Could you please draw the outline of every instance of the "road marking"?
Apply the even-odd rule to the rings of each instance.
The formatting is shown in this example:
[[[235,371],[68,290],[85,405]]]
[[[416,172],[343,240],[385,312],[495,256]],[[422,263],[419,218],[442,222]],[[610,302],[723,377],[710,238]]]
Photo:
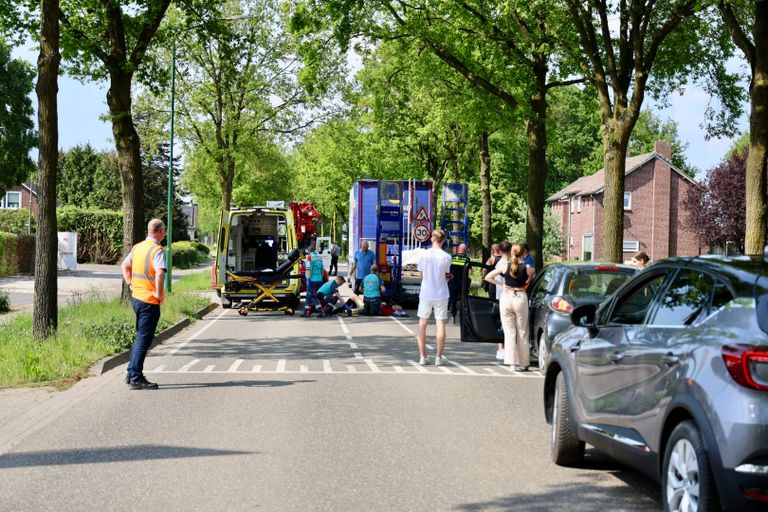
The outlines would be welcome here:
[[[381,371],[377,365],[370,359],[365,359],[365,363],[368,365],[372,372],[376,373],[380,373]]]
[[[412,360],[408,360],[408,364],[409,363],[416,368],[419,372],[424,373],[429,373],[424,366],[421,365],[415,361]]]
[[[413,335],[416,335],[416,333],[403,323],[395,317],[393,316],[388,317],[391,319],[399,325],[407,332]]]
[[[277,364],[276,372],[281,373],[281,372],[285,372],[286,366],[286,360],[284,359],[280,359]]]
[[[395,372],[400,373],[404,373],[405,371],[401,366],[397,365],[393,365],[393,368]]]
[[[349,331],[343,320],[341,316],[337,316],[337,318],[342,329],[345,334],[349,334]]]
[[[358,349],[358,345],[355,343],[349,343],[350,349],[354,349],[354,350]]]
[[[251,371],[254,372],[260,372],[262,368],[262,366],[263,365],[255,364],[252,369]]]
[[[227,372],[232,373],[237,372],[237,371],[239,367],[243,362],[243,360],[241,359],[236,359],[232,364],[227,371]]]
[[[163,365],[158,366],[154,371],[158,372],[162,371],[166,369],[167,365],[163,364]]]
[[[215,367],[215,365],[209,365],[202,371],[207,372],[212,372]]]
[[[359,352],[355,352],[354,355],[356,359],[363,359],[363,357],[361,353]]]
[[[218,320],[223,316],[229,312],[225,308],[217,317],[204,326],[197,332],[188,338],[183,342],[171,350],[165,355],[169,356],[173,356],[180,350],[203,333],[208,329]]]
[[[325,359],[324,361],[323,359],[323,364],[324,372],[328,373],[332,372],[332,368],[330,360]]]
[[[355,373],[357,372],[356,368],[352,365],[348,365],[350,364],[346,365],[347,371],[350,373]]]
[[[300,373],[307,373],[309,370],[307,365],[300,365]]]
[[[453,373],[450,369],[445,366],[439,366],[439,368],[442,372],[446,373],[451,374]]]
[[[202,360],[199,359],[194,359],[188,363],[180,368],[178,371],[181,372],[187,372],[193,366]]]
[[[352,341],[353,339],[353,338],[350,334],[346,334],[345,336],[348,341]]]
[[[495,375],[499,375],[496,371],[490,368],[484,368],[486,369],[484,370],[490,374]]]
[[[493,364],[500,367],[504,369],[510,373],[517,375],[517,372],[508,366],[501,363],[495,362]]]
[[[452,365],[453,365],[465,372],[465,373],[474,375],[477,373],[476,372],[466,366],[452,360],[450,360],[443,358]]]

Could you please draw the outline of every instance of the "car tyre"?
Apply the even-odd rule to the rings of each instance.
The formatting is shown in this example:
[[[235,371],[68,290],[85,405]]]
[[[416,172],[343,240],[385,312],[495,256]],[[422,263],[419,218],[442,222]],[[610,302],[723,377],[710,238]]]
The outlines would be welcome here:
[[[553,402],[552,421],[551,455],[555,464],[567,466],[577,465],[583,461],[585,447],[585,443],[578,439],[569,413],[569,398],[564,373],[560,372],[556,377],[555,394]]]
[[[715,483],[707,453],[701,434],[693,421],[684,421],[677,425],[670,436],[665,449],[662,471],[662,481],[661,485],[663,506],[666,512],[694,510],[698,512],[706,512],[720,510]]]
[[[546,341],[546,337],[544,332],[542,332],[539,337],[538,350],[538,362],[539,370],[542,375],[546,375],[546,368],[549,361],[549,351],[547,347]]]
[[[221,305],[223,309],[231,309],[233,304],[231,300],[228,296],[222,295],[221,296]]]

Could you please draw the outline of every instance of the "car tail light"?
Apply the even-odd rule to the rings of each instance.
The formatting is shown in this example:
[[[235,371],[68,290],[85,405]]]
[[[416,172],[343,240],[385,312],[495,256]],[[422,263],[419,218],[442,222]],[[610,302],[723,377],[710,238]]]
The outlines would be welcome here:
[[[752,499],[763,501],[768,501],[768,489],[758,488],[753,487],[749,488],[744,488],[743,486],[742,491],[745,496]]]
[[[563,313],[571,313],[573,310],[573,305],[569,301],[559,296],[555,296],[552,300],[550,304],[551,308],[555,311]]]
[[[595,270],[599,272],[602,271],[617,272],[621,269],[615,266],[597,266]]]
[[[728,371],[733,379],[739,384],[745,387],[761,390],[768,390],[768,347],[763,347],[744,345],[727,345],[722,348],[722,356]]]

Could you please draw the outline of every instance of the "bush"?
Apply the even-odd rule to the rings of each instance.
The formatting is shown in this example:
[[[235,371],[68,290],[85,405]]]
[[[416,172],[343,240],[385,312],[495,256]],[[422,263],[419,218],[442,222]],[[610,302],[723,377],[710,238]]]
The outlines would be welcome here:
[[[32,273],[34,270],[35,237],[31,235],[21,235],[0,232],[0,275],[9,275],[21,273]]]
[[[58,231],[78,232],[77,255],[77,262],[82,263],[92,262],[90,263],[112,264],[118,261],[122,253],[123,221],[123,216],[121,212],[109,210],[78,208],[74,206],[64,206],[57,210]]]
[[[10,311],[10,302],[9,295],[4,291],[0,290],[0,313],[4,313]]]
[[[207,259],[210,255],[210,248],[206,245],[200,242],[195,240],[196,241],[191,241],[191,243],[195,249],[205,256]]]
[[[0,210],[0,232],[19,234],[35,233],[35,219],[30,214],[29,210],[24,208],[13,210]],[[27,226],[31,222],[31,229]]]
[[[194,246],[192,242],[184,241],[180,242],[174,242],[172,245],[172,259],[174,268],[191,268],[199,264],[209,261],[209,253],[206,249],[205,255]]]

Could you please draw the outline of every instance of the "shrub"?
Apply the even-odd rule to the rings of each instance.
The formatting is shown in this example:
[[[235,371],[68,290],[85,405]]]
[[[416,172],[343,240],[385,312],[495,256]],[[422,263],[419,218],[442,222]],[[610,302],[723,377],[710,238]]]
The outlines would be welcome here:
[[[173,268],[190,268],[209,260],[209,256],[208,251],[204,254],[195,247],[192,242],[185,241],[175,242],[172,245],[172,252]]]
[[[78,233],[77,254],[77,261],[81,263],[90,262],[94,263],[111,264],[117,262],[122,253],[123,221],[123,216],[121,212],[109,210],[79,208],[72,206],[65,206],[58,209],[57,214],[58,227],[60,231],[73,231]]]
[[[200,242],[195,240],[196,241],[191,241],[191,243],[195,249],[205,256],[207,259],[210,255],[210,248],[206,245]]]
[[[0,232],[19,234],[27,234],[30,232],[35,233],[35,220],[33,216],[31,216],[29,210],[24,208],[11,210],[0,210]],[[31,232],[28,225],[31,221]]]
[[[35,247],[35,237],[31,235],[21,235],[0,232],[0,275],[8,275],[22,273],[29,273],[33,272],[33,268]]]
[[[4,291],[0,290],[0,313],[4,313],[10,311],[10,301],[8,293]]]

